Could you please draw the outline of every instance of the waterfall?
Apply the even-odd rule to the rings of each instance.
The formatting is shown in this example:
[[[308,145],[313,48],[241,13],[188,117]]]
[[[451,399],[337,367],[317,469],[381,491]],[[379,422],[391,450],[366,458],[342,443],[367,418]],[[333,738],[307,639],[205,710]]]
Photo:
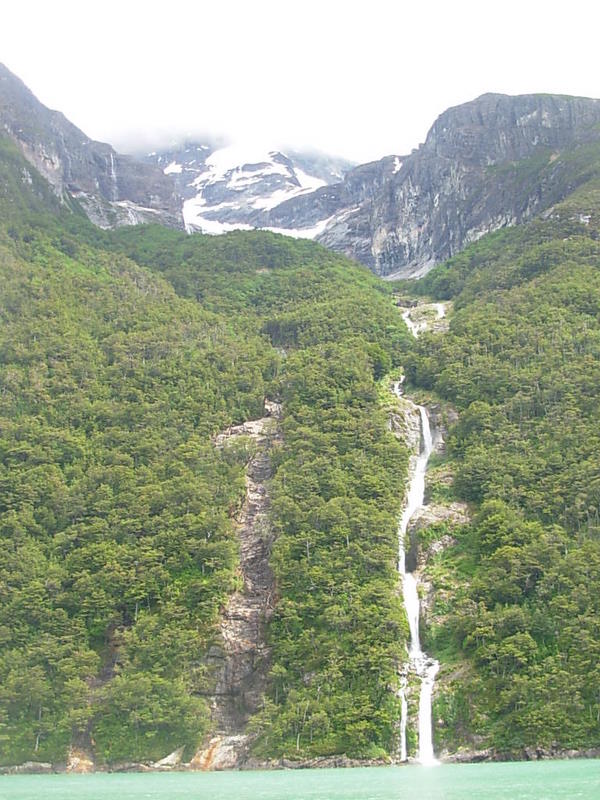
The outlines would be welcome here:
[[[118,188],[117,177],[115,168],[114,157],[112,150],[111,149],[110,156],[110,177],[112,186],[111,187],[112,201],[114,202],[118,200],[119,193]]]
[[[420,322],[416,322],[412,320],[411,315],[412,308],[409,307],[403,311],[402,318],[409,330],[415,338],[418,338],[420,332],[427,330],[429,326],[428,320],[424,319]],[[446,315],[446,303],[437,302],[429,305],[435,310],[438,320],[444,318]]]
[[[435,679],[440,664],[421,650],[419,627],[420,605],[418,594],[418,582],[414,573],[406,571],[405,537],[410,519],[417,510],[423,506],[425,487],[425,475],[429,458],[433,450],[433,444],[428,415],[424,407],[411,403],[419,413],[421,433],[420,447],[409,486],[406,503],[399,526],[398,570],[402,578],[404,604],[410,629],[409,660],[410,670],[420,678],[421,682],[418,716],[418,748],[417,761],[422,764],[429,765],[437,763],[433,748],[432,721],[432,696]],[[403,675],[399,695],[401,702],[400,743],[400,761],[407,760],[406,739],[407,704],[406,699],[406,688],[407,678]],[[401,396],[401,381],[394,384],[393,390],[396,395]]]
[[[410,317],[410,308],[405,310],[402,314],[402,318],[406,324],[413,336],[417,339],[421,327],[419,323],[415,323]]]
[[[406,673],[401,676],[399,695],[401,703],[400,739],[400,761],[403,762],[407,761],[406,728],[407,724],[408,708],[406,695],[407,679],[407,675]]]

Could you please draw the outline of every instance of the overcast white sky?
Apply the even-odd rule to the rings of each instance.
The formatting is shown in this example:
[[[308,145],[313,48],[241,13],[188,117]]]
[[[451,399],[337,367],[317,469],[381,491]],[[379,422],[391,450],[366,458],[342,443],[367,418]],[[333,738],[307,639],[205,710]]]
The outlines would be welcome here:
[[[208,132],[270,146],[309,146],[364,162],[391,153],[405,154],[422,142],[431,123],[442,110],[488,91],[515,93],[546,91],[600,97],[600,4],[595,0],[500,0],[358,0],[181,0],[174,2],[95,0],[3,0],[1,8],[0,59],[47,105],[62,111],[89,135],[127,151],[135,141],[152,150],[158,139]]]

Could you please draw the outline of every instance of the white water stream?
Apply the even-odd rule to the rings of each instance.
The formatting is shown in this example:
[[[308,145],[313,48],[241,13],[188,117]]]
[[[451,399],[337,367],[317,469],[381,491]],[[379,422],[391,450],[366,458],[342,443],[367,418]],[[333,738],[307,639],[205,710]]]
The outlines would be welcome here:
[[[398,570],[402,578],[404,604],[408,620],[410,633],[408,672],[414,672],[421,680],[418,715],[418,742],[417,761],[425,766],[439,763],[435,757],[433,747],[432,716],[432,697],[435,679],[440,664],[421,650],[419,631],[420,603],[418,593],[418,581],[415,574],[406,570],[405,537],[410,520],[416,511],[424,505],[425,475],[429,458],[433,450],[433,443],[428,415],[424,407],[411,403],[419,414],[421,432],[420,445],[407,495],[406,503],[399,526],[399,547]],[[401,704],[400,739],[400,761],[407,761],[406,733],[407,717],[408,712],[406,694],[408,673],[401,675],[400,696]],[[410,317],[410,310],[406,310],[402,315],[413,336],[417,337],[420,331],[426,327],[427,323],[414,323]],[[435,303],[438,319],[445,315],[445,304]],[[402,395],[402,380],[393,385],[393,392],[398,396]]]
[[[113,202],[118,201],[118,186],[113,153],[111,150],[110,155],[110,176],[112,184],[112,198]]]
[[[410,315],[413,308],[407,308],[402,314],[402,318],[415,338],[418,338],[419,333],[427,329],[429,322],[425,319],[418,322],[413,321]],[[444,303],[434,303],[430,304],[435,310],[437,314],[437,319],[442,319],[446,313],[446,308]]]

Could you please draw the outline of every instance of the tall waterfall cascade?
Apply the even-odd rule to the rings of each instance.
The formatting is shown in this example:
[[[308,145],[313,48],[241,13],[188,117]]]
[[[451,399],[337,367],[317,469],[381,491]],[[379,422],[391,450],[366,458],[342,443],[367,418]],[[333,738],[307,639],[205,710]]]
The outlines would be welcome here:
[[[424,505],[425,476],[429,459],[434,447],[428,415],[425,408],[406,399],[420,416],[420,447],[416,458],[398,531],[399,541],[398,570],[402,579],[403,599],[409,625],[410,637],[408,652],[408,669],[401,674],[399,694],[401,703],[400,738],[400,761],[407,761],[406,733],[408,709],[406,693],[409,673],[415,673],[421,681],[418,712],[418,747],[416,760],[422,765],[433,765],[439,763],[435,757],[433,746],[432,699],[435,679],[439,669],[439,662],[425,653],[421,648],[419,630],[420,606],[417,575],[406,570],[405,539],[409,523],[415,512]],[[413,336],[417,337],[425,326],[413,322],[410,317],[410,309],[402,315]],[[434,304],[438,319],[445,315],[445,305]],[[402,394],[402,380],[393,385],[393,391],[399,398]]]

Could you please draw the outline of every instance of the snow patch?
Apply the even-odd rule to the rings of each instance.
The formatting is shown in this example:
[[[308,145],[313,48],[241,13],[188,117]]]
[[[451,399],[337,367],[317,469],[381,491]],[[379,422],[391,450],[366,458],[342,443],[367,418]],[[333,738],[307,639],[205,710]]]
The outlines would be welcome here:
[[[310,175],[296,167],[294,170],[296,177],[302,189],[306,191],[313,191],[326,185],[327,185],[326,181]]]
[[[254,209],[261,210],[269,210],[290,199],[297,196],[309,193],[326,185],[325,181],[309,174],[298,168],[294,168],[294,173],[300,185],[299,187],[291,187],[283,189],[278,189],[269,195],[258,198],[252,203]]]
[[[173,161],[166,167],[165,167],[163,171],[165,175],[174,174],[180,174],[183,168],[182,165],[174,161]]]
[[[195,186],[193,187],[201,186],[205,185],[210,179],[212,174],[210,171],[206,171],[201,173],[202,174],[197,175],[190,185]]]
[[[183,216],[185,227],[188,232],[193,232],[199,230],[204,234],[218,235],[237,230],[252,230],[253,226],[243,223],[233,223],[221,222],[209,219],[204,215],[209,212],[213,212],[223,207],[233,208],[230,204],[220,204],[219,206],[209,207],[205,206],[203,198],[193,198],[184,202],[183,207]]]
[[[274,163],[257,169],[249,169],[237,168],[232,171],[226,187],[236,190],[241,187],[245,187],[258,182],[268,175],[282,175],[288,178],[292,177],[289,169],[283,165]]]
[[[272,163],[275,151],[266,151],[262,148],[250,145],[240,145],[231,145],[215,151],[209,155],[205,162],[206,166],[210,168],[216,173],[223,175],[232,170],[250,164]],[[280,169],[285,169],[282,164]]]
[[[291,229],[272,227],[266,227],[261,229],[295,238],[300,239],[313,239],[320,235],[334,218],[334,215],[328,218],[320,221],[310,228]]]
[[[280,189],[275,191],[271,194],[263,197],[258,198],[253,202],[252,207],[258,210],[269,210],[294,197],[309,193],[314,190],[301,188],[292,188],[288,189]]]

